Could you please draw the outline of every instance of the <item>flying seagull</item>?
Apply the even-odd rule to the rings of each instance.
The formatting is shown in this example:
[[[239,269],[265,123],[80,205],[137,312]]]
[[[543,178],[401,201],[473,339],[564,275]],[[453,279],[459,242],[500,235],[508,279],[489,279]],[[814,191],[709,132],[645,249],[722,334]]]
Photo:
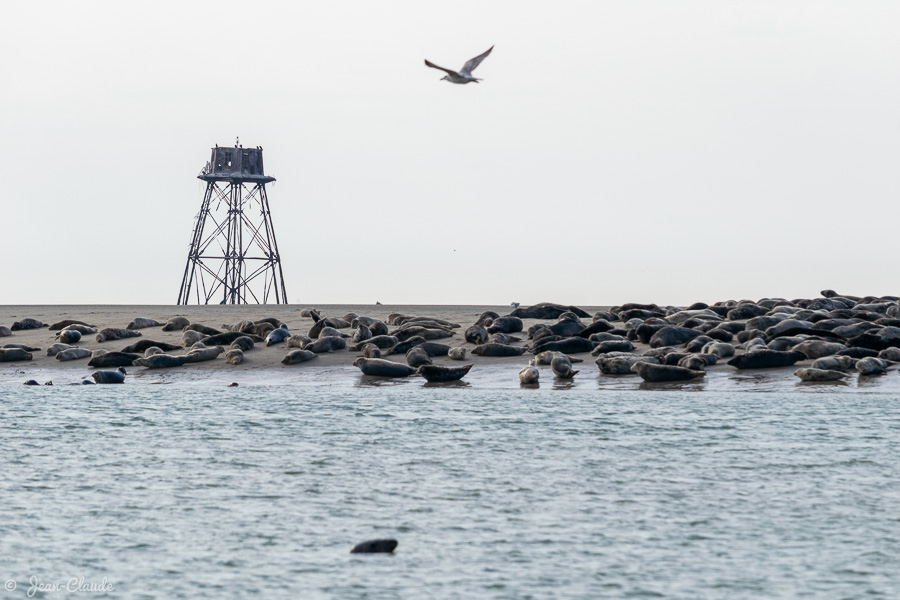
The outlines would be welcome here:
[[[471,73],[493,50],[493,46],[480,55],[467,61],[462,69],[458,72],[443,68],[425,60],[425,65],[429,67],[441,70],[448,74],[441,79],[458,84],[466,84],[470,82],[479,82],[481,79],[473,77]]]

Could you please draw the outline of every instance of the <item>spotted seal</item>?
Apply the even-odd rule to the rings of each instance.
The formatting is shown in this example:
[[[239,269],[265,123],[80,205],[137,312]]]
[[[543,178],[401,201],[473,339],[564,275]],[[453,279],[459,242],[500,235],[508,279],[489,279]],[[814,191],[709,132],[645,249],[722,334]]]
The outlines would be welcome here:
[[[74,347],[58,352],[55,356],[55,358],[60,361],[65,361],[78,360],[91,357],[92,353],[89,349]]]
[[[467,352],[465,348],[459,347],[452,347],[448,352],[448,356],[451,360],[455,360],[460,361],[465,360]]]
[[[828,382],[839,381],[850,376],[848,374],[841,371],[810,368],[802,368],[795,371],[793,374],[805,382]]]
[[[556,376],[561,379],[572,379],[574,375],[580,372],[579,370],[574,370],[569,357],[562,353],[556,353],[551,361],[551,369]]]
[[[6,348],[4,349],[0,349],[0,362],[27,361],[32,360],[33,354],[20,348]],[[89,351],[85,350],[89,355]]]
[[[644,381],[651,382],[662,382],[687,381],[703,377],[706,375],[705,371],[698,371],[689,369],[682,367],[669,365],[653,364],[646,362],[636,362],[632,367],[632,371],[638,374]]]
[[[234,365],[238,365],[242,363],[244,358],[244,352],[239,348],[232,348],[225,353],[225,359],[228,364]]]
[[[179,317],[171,317],[162,328],[163,331],[178,331],[183,330],[190,325],[190,321],[185,317]]]
[[[365,343],[361,350],[365,358],[381,358],[382,356],[381,349],[373,344]]]
[[[540,375],[540,371],[535,365],[535,360],[533,357],[527,366],[520,370],[519,375],[520,383],[528,385],[538,383]]]
[[[308,350],[298,349],[290,352],[284,356],[281,362],[282,364],[289,365],[297,364],[311,360],[317,357],[319,354]]]
[[[107,341],[111,341],[142,336],[140,331],[131,330],[116,328],[104,328],[96,335],[96,341],[100,343]]]
[[[154,319],[148,318],[134,318],[126,327],[126,329],[131,329],[131,330],[144,328],[164,326],[162,325],[164,324]]]
[[[80,342],[82,338],[81,332],[74,330],[64,330],[59,333],[57,338],[60,343],[70,344],[74,344]]]
[[[370,376],[393,377],[407,377],[416,373],[416,369],[406,365],[383,359],[369,359],[362,357],[355,359],[353,364],[358,367],[363,374]]]

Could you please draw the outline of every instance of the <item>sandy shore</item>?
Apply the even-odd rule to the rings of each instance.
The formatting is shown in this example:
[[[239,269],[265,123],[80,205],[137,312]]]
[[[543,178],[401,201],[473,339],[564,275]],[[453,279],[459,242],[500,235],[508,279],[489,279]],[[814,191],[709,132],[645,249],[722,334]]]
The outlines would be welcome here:
[[[183,316],[193,322],[217,328],[245,319],[254,321],[271,316],[285,322],[293,333],[307,333],[314,323],[313,319],[300,316],[301,308],[315,306],[323,316],[340,317],[350,312],[385,320],[392,313],[437,317],[460,325],[454,336],[437,342],[471,349],[475,346],[464,341],[464,332],[484,311],[491,310],[503,315],[511,310],[508,306],[336,305],[227,305],[193,306],[87,305],[48,305],[14,306],[0,306],[0,324],[10,328],[15,321],[32,318],[49,324],[66,319],[80,320],[101,328],[125,328],[135,317],[151,318],[163,322],[172,317]],[[245,354],[245,363],[235,366],[226,363],[224,357],[171,369],[128,368],[128,383],[158,384],[163,383],[270,384],[347,385],[424,385],[422,378],[390,379],[364,377],[352,363],[361,354],[347,350],[321,354],[314,360],[296,365],[282,365],[281,360],[289,350],[282,344],[267,347],[259,344]],[[808,360],[789,368],[739,371],[722,363],[708,368],[708,375],[702,380],[686,383],[646,384],[636,376],[603,376],[589,353],[575,355],[585,361],[574,366],[582,371],[571,381],[556,380],[548,367],[542,367],[541,387],[556,389],[673,389],[723,391],[829,390],[848,389],[893,393],[900,390],[900,379],[895,371],[883,377],[861,378],[854,375],[851,381],[834,384],[804,384],[791,374],[796,368],[808,365]],[[27,379],[62,384],[80,381],[98,369],[87,366],[88,359],[61,362],[47,355],[46,349],[55,342],[56,332],[44,328],[12,332],[12,336],[0,338],[0,346],[11,343],[24,344],[39,348],[31,361],[0,363],[0,383],[21,384]],[[532,355],[500,358],[475,356],[470,353],[464,363],[437,356],[435,364],[474,364],[473,369],[458,386],[519,388],[518,373]],[[77,345],[91,350],[102,349],[117,351],[136,341],[146,339],[173,344],[181,344],[181,331],[162,331],[160,326],[140,330],[142,337],[97,343],[94,335],[86,335]],[[525,319],[525,329],[535,323],[550,323],[555,321]],[[589,313],[610,308],[581,306]],[[634,352],[639,354],[649,347],[638,343]],[[387,357],[400,363],[406,361],[403,355]]]

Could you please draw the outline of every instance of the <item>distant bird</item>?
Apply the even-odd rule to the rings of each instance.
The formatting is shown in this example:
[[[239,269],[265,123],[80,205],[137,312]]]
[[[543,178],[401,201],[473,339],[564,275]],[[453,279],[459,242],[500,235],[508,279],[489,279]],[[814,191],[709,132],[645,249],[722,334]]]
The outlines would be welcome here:
[[[458,72],[443,68],[432,63],[426,59],[424,64],[429,67],[441,70],[448,74],[441,79],[458,84],[466,84],[472,82],[479,82],[481,79],[473,77],[471,73],[491,52],[494,46],[482,54],[467,61],[462,69]]]

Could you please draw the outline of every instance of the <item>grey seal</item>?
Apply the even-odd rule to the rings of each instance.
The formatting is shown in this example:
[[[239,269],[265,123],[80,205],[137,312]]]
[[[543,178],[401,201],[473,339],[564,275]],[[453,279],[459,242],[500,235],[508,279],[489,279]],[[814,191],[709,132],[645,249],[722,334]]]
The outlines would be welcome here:
[[[220,345],[216,346],[196,349],[193,349],[187,354],[188,360],[187,362],[201,362],[213,360],[225,351],[224,347]]]
[[[461,366],[451,367],[429,364],[423,364],[418,369],[418,373],[429,382],[443,382],[456,381],[462,379],[474,365],[470,364]]]
[[[398,342],[386,352],[387,355],[398,354],[404,354],[411,348],[417,345],[425,343],[425,339],[420,336],[415,336],[403,341]]]
[[[218,329],[201,324],[197,323],[192,323],[186,327],[185,330],[197,331],[207,336],[212,336],[224,333]]]
[[[369,359],[362,357],[355,359],[353,364],[359,368],[363,374],[371,376],[392,377],[407,377],[416,373],[416,369],[406,365],[383,359]]]
[[[125,382],[126,370],[122,367],[120,367],[114,371],[97,371],[92,374],[92,378],[99,384],[120,384]]]
[[[397,540],[393,539],[375,539],[365,541],[358,544],[351,549],[350,553],[392,553],[396,548],[398,544]]]
[[[79,324],[73,324],[65,327],[60,331],[68,331],[72,330],[77,331],[83,335],[95,334],[99,331],[96,327],[92,327]]]
[[[245,336],[249,338],[256,343],[260,343],[264,342],[264,338],[251,334],[236,332],[226,332],[220,334],[204,337],[201,341],[208,346],[219,345],[229,345],[239,338]]]
[[[235,339],[231,344],[231,349],[239,349],[242,351],[248,351],[254,348],[254,342],[250,337],[246,336],[242,336]]]
[[[465,348],[459,347],[452,347],[448,352],[448,357],[452,360],[459,360],[457,361],[465,360],[467,352]]]
[[[792,366],[797,362],[806,358],[803,354],[799,352],[770,350],[766,349],[743,354],[729,360],[727,364],[738,369],[747,369],[770,368]]]
[[[134,366],[143,366],[149,368],[168,368],[182,366],[190,359],[187,355],[176,356],[165,354],[158,354],[153,356],[136,359],[133,363]]]
[[[148,348],[153,347],[157,347],[166,352],[169,352],[180,349],[184,346],[170,344],[151,340],[142,340],[129,345],[122,349],[121,352],[134,353],[142,353]]]
[[[47,356],[54,356],[58,353],[65,350],[71,348],[71,346],[67,344],[59,343],[55,343],[48,348],[47,352]]]
[[[481,344],[472,349],[470,353],[477,355],[489,357],[498,357],[521,356],[526,351],[526,347],[516,347],[499,344]]]
[[[142,336],[141,332],[133,330],[114,328],[104,328],[96,335],[96,341],[100,343],[107,341],[110,341]]]
[[[363,344],[362,351],[364,358],[381,358],[382,354],[379,348],[373,344],[367,344]]]
[[[413,368],[417,368],[423,365],[432,364],[431,358],[429,357],[428,353],[421,349],[421,346],[416,346],[407,351],[406,356],[407,364]]]
[[[232,348],[225,353],[225,359],[228,364],[234,365],[238,365],[242,363],[244,358],[243,350],[239,348]]]
[[[479,325],[472,325],[465,331],[464,336],[465,341],[474,344],[478,345],[487,343],[489,336],[488,331],[483,327]]]
[[[298,349],[292,351],[285,355],[281,362],[282,364],[289,365],[297,364],[311,360],[319,356],[314,352],[308,350]]]
[[[287,325],[282,324],[282,325],[268,334],[266,338],[266,346],[268,347],[282,342],[290,336]]]
[[[6,348],[4,349],[0,349],[0,362],[27,361],[33,359],[33,354],[20,348]],[[90,355],[89,351],[85,350]],[[77,350],[83,350],[82,348]]]
[[[91,357],[93,352],[85,348],[80,348],[74,347],[57,353],[55,356],[56,360],[63,361],[78,360]]]
[[[49,331],[55,331],[60,330],[71,325],[80,325],[94,328],[98,327],[95,325],[91,325],[83,321],[70,319],[66,319],[52,324],[49,327]]]
[[[27,330],[32,329],[36,329],[41,328],[47,326],[39,320],[31,318],[26,318],[21,321],[15,321],[11,327],[11,331]]]
[[[572,363],[567,355],[560,353],[556,353],[551,361],[551,369],[558,378],[565,379],[570,379],[576,374],[581,371],[572,369]]]
[[[856,370],[862,375],[871,375],[884,373],[888,367],[892,364],[888,361],[874,357],[866,357],[858,361],[855,366]]]
[[[184,317],[171,317],[162,328],[163,331],[178,331],[183,330],[190,325],[190,321]]]
[[[82,335],[80,331],[74,330],[64,330],[59,333],[57,340],[61,343],[69,344],[73,344],[81,341]]]
[[[520,383],[529,385],[538,383],[540,375],[540,371],[535,365],[535,359],[532,358],[527,366],[520,370],[519,375]]]
[[[331,352],[343,349],[347,347],[346,341],[343,337],[331,336],[318,339],[306,345],[303,349],[316,353]]]
[[[132,329],[130,330],[145,328],[163,326],[163,324],[158,321],[154,319],[146,318],[134,318],[126,327],[126,329]]]
[[[371,344],[383,350],[390,349],[399,343],[399,341],[395,336],[383,335],[380,335],[370,338],[361,344],[357,344],[349,348],[352,350],[360,350],[364,344]]]
[[[140,354],[127,353],[121,352],[107,352],[100,355],[92,356],[88,364],[89,367],[105,368],[112,367],[116,367],[131,366],[134,360],[141,358]]]
[[[609,375],[629,375],[633,373],[632,366],[638,362],[647,362],[655,364],[659,364],[658,358],[633,355],[626,356],[618,355],[614,356],[599,356],[595,362],[602,374]]]
[[[637,373],[644,381],[651,382],[660,382],[687,381],[699,378],[705,376],[705,371],[698,371],[676,366],[653,364],[645,362],[637,362],[632,367],[632,371]]]
[[[849,375],[841,371],[810,368],[801,368],[792,373],[803,381],[808,382],[826,382],[839,381],[844,378],[849,377]]]

